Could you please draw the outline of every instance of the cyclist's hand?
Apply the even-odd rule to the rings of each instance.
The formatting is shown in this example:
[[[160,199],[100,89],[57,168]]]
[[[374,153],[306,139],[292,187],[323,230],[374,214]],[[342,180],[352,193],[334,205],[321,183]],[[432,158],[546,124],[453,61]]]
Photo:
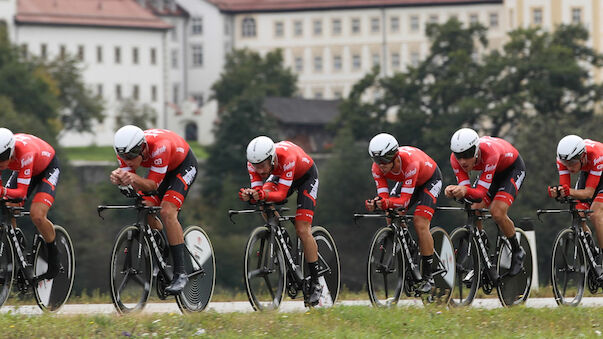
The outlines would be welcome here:
[[[450,185],[446,187],[444,192],[446,196],[446,197],[450,198],[454,198],[452,191],[455,186],[456,185]]]
[[[564,184],[557,187],[558,192],[560,192],[560,196],[562,197],[566,197],[570,195],[570,188],[568,184]]]
[[[390,199],[386,198],[375,199],[375,203],[377,207],[378,208],[385,211],[387,209],[393,207],[393,204]]]
[[[247,193],[247,188],[241,188],[238,193],[238,196],[241,201],[249,201],[250,197]]]
[[[121,179],[123,172],[120,168],[113,170],[110,175],[110,180],[112,184],[117,185],[125,185],[122,181]]]
[[[366,209],[370,212],[373,212],[375,209],[376,208],[375,201],[374,199],[369,199],[365,200],[365,205]]]
[[[252,190],[252,199],[256,201],[261,201],[265,200],[266,196],[266,195],[262,187],[257,187]]]
[[[467,191],[467,187],[465,186],[455,185],[451,185],[446,188],[446,190],[449,190],[450,195],[456,199],[461,199],[465,197]]]
[[[135,173],[127,172],[124,171],[121,177],[121,182],[125,185],[135,185],[136,181],[138,176]]]
[[[0,199],[4,199],[6,197],[7,193],[7,188],[2,186],[0,186]]]
[[[549,197],[553,198],[557,198],[559,195],[559,193],[558,186],[548,186],[548,193]]]

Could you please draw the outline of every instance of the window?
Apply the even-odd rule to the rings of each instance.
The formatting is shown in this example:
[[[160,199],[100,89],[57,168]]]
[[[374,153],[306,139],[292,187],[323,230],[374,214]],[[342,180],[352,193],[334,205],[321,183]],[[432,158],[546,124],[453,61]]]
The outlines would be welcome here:
[[[341,99],[343,96],[341,90],[336,90],[332,93],[334,93],[334,97],[338,99]]]
[[[46,59],[47,57],[47,45],[44,43],[40,45],[40,55],[42,59]]]
[[[323,65],[322,64],[322,56],[315,56],[314,59],[314,71],[317,72],[322,72]]]
[[[398,32],[399,30],[399,17],[391,17],[390,20],[390,30],[393,32]]]
[[[303,58],[299,56],[297,57],[295,57],[295,70],[298,72],[302,72],[303,70]]]
[[[132,98],[137,101],[139,100],[139,87],[138,85],[134,85],[133,87]]]
[[[115,95],[117,100],[121,100],[122,98],[122,96],[121,85],[117,84],[119,85],[116,85],[115,90]]]
[[[396,52],[395,52],[391,54],[391,58],[392,68],[397,69],[401,68],[400,67],[400,54]]]
[[[188,141],[197,141],[198,139],[198,129],[197,124],[193,122],[190,122],[185,125],[185,140]]]
[[[380,31],[380,22],[379,18],[371,18],[371,31],[372,33],[376,33]]]
[[[194,44],[191,46],[192,50],[192,66],[195,67],[199,67],[203,66],[203,45],[199,44]]]
[[[489,18],[489,24],[491,28],[495,28],[499,26],[499,22],[498,13],[490,13]]]
[[[469,23],[472,24],[477,24],[479,22],[478,17],[478,15],[474,13],[475,14],[470,14],[469,19]]]
[[[154,102],[158,101],[157,100],[157,89],[156,85],[152,85],[151,88],[151,100]]]
[[[85,50],[83,45],[78,45],[78,60],[83,61],[84,61],[85,57]]]
[[[121,51],[120,47],[115,47],[114,50],[114,59],[116,64],[120,64],[121,62]]]
[[[357,70],[361,68],[361,58],[360,54],[354,54],[352,57],[352,68],[355,70]]]
[[[172,102],[174,103],[178,103],[179,95],[179,85],[178,83],[174,83],[172,87]]]
[[[96,51],[96,55],[97,63],[102,63],[103,61],[103,55],[102,46],[97,46]]]
[[[412,32],[416,32],[419,31],[419,17],[415,15],[414,15],[410,17],[410,29]]]
[[[533,9],[533,24],[536,25],[541,25],[542,23],[542,9],[540,8],[537,8]]]
[[[581,8],[572,8],[572,23],[575,24],[580,24],[582,20],[582,12]]]
[[[323,98],[323,94],[322,91],[318,90],[316,90],[314,94],[314,98],[317,99],[321,99]]]
[[[103,95],[103,84],[97,84],[97,97],[102,97]]]
[[[132,50],[132,60],[133,64],[138,64],[139,62],[139,55],[138,51],[139,51],[137,47],[134,47]]]
[[[335,55],[333,59],[333,69],[337,71],[342,70],[342,57],[339,55]]]
[[[66,46],[64,45],[60,45],[60,56],[61,58],[65,58],[67,53],[66,50]]]
[[[171,54],[171,61],[172,69],[178,69],[178,55],[179,57],[178,49],[172,49]]]
[[[243,19],[242,24],[242,36],[245,37],[255,37],[256,35],[256,24],[254,19],[250,17],[247,17]]]
[[[201,35],[203,32],[203,18],[201,17],[193,17],[191,20],[191,34],[194,35]]]
[[[415,51],[416,52],[411,52],[410,60],[413,67],[417,67],[419,64],[419,53]]]
[[[342,32],[341,19],[333,19],[332,22],[332,31],[333,35],[340,35]]]
[[[360,33],[361,29],[360,24],[360,19],[358,18],[353,18],[351,22],[351,29],[353,34],[357,34]]]
[[[150,53],[150,63],[153,65],[157,64],[156,63],[157,56],[156,55],[156,50],[155,48],[151,48]]]
[[[372,56],[372,64],[373,66],[377,66],[380,65],[380,57],[379,53],[374,53]]]
[[[433,14],[429,16],[428,22],[431,24],[437,24],[439,20],[439,19],[438,15]]]
[[[284,25],[282,21],[279,21],[275,22],[275,36],[278,37],[283,37],[284,35]]]
[[[177,41],[178,39],[178,27],[177,25],[173,25],[175,26],[170,30],[171,36],[171,40],[173,41]]]
[[[202,93],[194,93],[196,94],[192,94],[192,96],[198,107],[202,107],[204,104],[204,97]]]
[[[314,20],[313,23],[313,31],[314,35],[322,35],[322,20]]]
[[[298,20],[297,20],[293,22],[294,26],[294,35],[297,36],[302,36],[303,34],[303,30],[302,21]]]
[[[230,33],[230,24],[228,20],[225,20],[224,23],[224,33],[225,35],[229,35]]]

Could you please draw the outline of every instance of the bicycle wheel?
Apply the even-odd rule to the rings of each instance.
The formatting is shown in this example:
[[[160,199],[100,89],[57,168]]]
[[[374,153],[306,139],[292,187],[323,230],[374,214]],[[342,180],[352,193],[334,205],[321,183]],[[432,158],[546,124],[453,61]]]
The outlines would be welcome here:
[[[393,230],[388,227],[382,227],[374,235],[371,241],[368,255],[367,266],[367,287],[370,300],[373,305],[379,307],[389,307],[398,303],[404,282],[406,269],[400,242],[395,236]]]
[[[11,291],[12,284],[14,272],[14,258],[13,245],[8,236],[7,232],[2,232],[0,242],[0,306],[2,306],[9,296]]]
[[[481,266],[478,246],[475,240],[471,237],[469,229],[462,227],[454,230],[451,235],[451,239],[455,254],[456,272],[455,283],[450,304],[453,306],[466,306],[471,304],[475,297],[478,289],[481,276]]]
[[[320,268],[319,269],[319,280],[323,286],[323,291],[321,298],[317,307],[326,307],[331,306],[336,302],[340,287],[340,264],[338,252],[334,240],[328,231],[324,227],[318,226],[314,226],[311,230],[312,234],[317,244]],[[302,252],[302,262],[304,262],[302,272],[304,277],[309,277],[309,267]],[[326,291],[324,288],[326,286]]]
[[[432,268],[433,276],[435,285],[430,294],[426,298],[422,298],[424,303],[435,303],[445,305],[449,303],[455,286],[455,272],[456,272],[454,248],[450,237],[446,231],[440,227],[433,227],[430,230],[434,243],[434,252]]]
[[[286,268],[282,250],[278,242],[270,243],[270,230],[266,227],[258,227],[252,231],[246,246],[244,266],[244,279],[249,300],[254,310],[265,310],[278,309],[283,298],[285,290],[285,286]]]
[[[553,246],[552,255],[551,276],[554,295],[558,305],[577,306],[581,301],[585,290],[587,271],[583,246],[572,229],[563,229],[558,233]]]
[[[185,269],[189,274],[189,281],[181,293],[175,297],[179,307],[183,313],[192,312],[199,312],[205,309],[211,298],[215,284],[215,259],[212,245],[206,232],[200,226],[188,226],[184,232],[184,239],[187,251],[185,251]]]
[[[523,263],[523,268],[516,276],[509,276],[507,273],[511,265],[511,250],[510,245],[506,239],[498,239],[502,242],[498,256],[498,263],[497,268],[500,279],[497,289],[498,297],[504,307],[522,304],[528,299],[531,287],[532,277],[532,253],[530,245],[526,235],[524,231],[516,227],[516,236],[520,245],[526,253]]]
[[[114,305],[119,313],[123,314],[142,310],[147,302],[151,290],[153,269],[150,248],[146,239],[140,232],[137,226],[131,225],[123,228],[118,234],[115,241],[111,255],[110,272],[110,283],[111,297]]]
[[[42,310],[51,312],[58,311],[61,306],[66,302],[70,295],[72,289],[75,273],[75,259],[73,245],[68,233],[62,226],[55,225],[55,242],[57,247],[62,268],[55,278],[47,280],[39,280],[34,287],[34,291],[36,302]],[[40,241],[37,246],[36,253],[34,260],[34,268],[35,276],[39,276],[47,272],[48,264],[48,256],[45,241]]]

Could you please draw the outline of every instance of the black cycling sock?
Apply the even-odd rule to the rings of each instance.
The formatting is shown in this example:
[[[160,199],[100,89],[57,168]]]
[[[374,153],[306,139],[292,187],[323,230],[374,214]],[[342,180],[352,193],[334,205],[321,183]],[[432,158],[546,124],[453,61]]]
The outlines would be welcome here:
[[[48,264],[49,266],[58,264],[58,249],[56,246],[56,242],[53,240],[52,242],[46,243],[48,254]]]
[[[174,245],[170,245],[170,249],[173,257],[174,269],[174,274],[176,274],[185,273],[184,266],[184,244],[182,243],[183,244]]]
[[[432,255],[426,256],[422,256],[423,273],[423,277],[426,278],[430,278],[432,274],[433,254]]]
[[[316,262],[308,263],[308,264],[310,272],[311,280],[313,283],[317,283],[318,281],[318,277],[319,265],[318,261],[314,261]]]
[[[517,252],[520,250],[520,246],[519,244],[516,236],[512,236],[514,237],[508,237],[508,239],[511,245],[512,252]]]

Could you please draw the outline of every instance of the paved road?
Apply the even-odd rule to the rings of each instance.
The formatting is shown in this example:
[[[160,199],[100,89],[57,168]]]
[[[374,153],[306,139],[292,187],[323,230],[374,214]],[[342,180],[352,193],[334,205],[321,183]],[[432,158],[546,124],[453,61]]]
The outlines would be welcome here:
[[[66,304],[59,312],[59,314],[75,315],[80,314],[116,314],[115,307],[111,304]],[[238,312],[253,312],[249,302],[211,302],[208,307],[208,311],[214,311],[219,313]],[[148,303],[142,313],[181,313],[175,302],[173,303]],[[33,315],[42,313],[40,309],[35,305],[28,305],[24,306],[4,306],[0,309],[0,313],[4,313],[11,312],[15,314],[29,314]],[[553,298],[532,298],[527,301],[527,307],[541,308],[544,307],[557,307]],[[300,312],[305,311],[302,301],[284,301],[280,308],[280,312]],[[487,299],[476,299],[473,303],[473,307],[478,307],[490,309],[501,307],[498,299],[494,298]],[[582,299],[581,306],[588,307],[603,306],[603,297],[590,297]],[[343,301],[336,303],[339,305],[370,305],[369,300],[361,300],[357,301]],[[398,304],[401,306],[422,306],[421,300],[403,300]]]

